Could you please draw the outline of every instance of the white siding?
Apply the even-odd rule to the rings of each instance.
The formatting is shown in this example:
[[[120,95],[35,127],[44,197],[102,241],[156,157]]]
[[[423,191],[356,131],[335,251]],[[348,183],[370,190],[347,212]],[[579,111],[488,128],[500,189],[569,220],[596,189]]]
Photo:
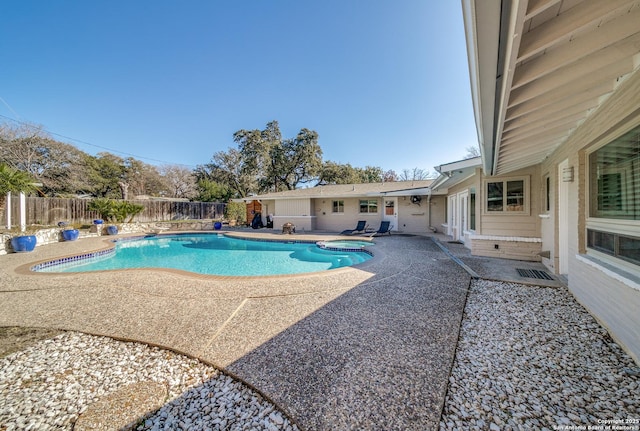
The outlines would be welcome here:
[[[571,290],[580,303],[592,313],[610,332],[613,338],[630,353],[636,362],[640,363],[640,291],[626,285],[615,279],[593,266],[574,258],[570,262],[570,282]]]
[[[402,232],[411,233],[424,233],[428,232],[428,219],[429,205],[427,196],[421,196],[421,201],[418,203],[412,203],[410,197],[398,197],[398,230]]]
[[[569,275],[569,289],[582,304],[608,329],[611,334],[634,358],[638,362],[640,358],[640,290],[633,289],[620,282],[605,271],[586,264],[581,257],[587,253],[586,245],[587,193],[586,163],[587,155],[585,150],[595,145],[603,143],[617,136],[622,131],[640,123],[640,114],[637,103],[640,98],[640,73],[637,73],[622,84],[625,88],[619,91],[594,113],[572,134],[567,143],[554,152],[542,166],[541,172],[549,172],[552,177],[553,190],[557,192],[557,185],[563,178],[557,178],[557,167],[563,160],[568,159],[568,166],[574,168],[574,180],[569,183],[568,221]],[[558,268],[557,193],[554,193],[554,207],[551,214],[553,227],[545,226],[543,242],[545,249],[551,246],[550,233],[553,229],[553,246],[552,250],[553,267]],[[632,277],[640,278],[640,266],[635,269],[631,269]]]
[[[316,228],[319,230],[333,232],[340,232],[346,229],[353,229],[359,220],[365,220],[370,227],[376,229],[379,227],[382,214],[381,199],[364,197],[362,198],[330,198],[314,199],[315,214],[317,218],[317,223]],[[368,213],[364,214],[359,212],[359,203],[360,199],[373,199],[378,201],[378,213]],[[332,213],[334,199],[344,201],[344,213]]]

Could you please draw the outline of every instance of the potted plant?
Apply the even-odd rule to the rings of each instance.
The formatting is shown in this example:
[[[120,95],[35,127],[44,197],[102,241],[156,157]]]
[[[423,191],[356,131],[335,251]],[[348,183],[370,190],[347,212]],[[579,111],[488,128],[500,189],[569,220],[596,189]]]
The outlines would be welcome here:
[[[138,214],[144,210],[144,206],[125,201],[120,201],[102,198],[98,198],[91,201],[88,206],[88,209],[99,213],[102,218],[110,222],[124,223],[128,216],[129,222]],[[109,224],[106,229],[109,235],[118,235],[118,226],[114,224]],[[100,218],[100,229],[104,221]],[[94,220],[94,224],[96,224],[97,220]]]
[[[58,223],[58,227],[62,228],[61,233],[62,236],[65,241],[74,241],[78,239],[79,235],[79,230],[72,227],[68,227],[68,222],[64,221],[62,221]]]
[[[36,189],[31,177],[26,173],[12,168],[4,163],[0,163],[0,210],[5,205],[5,197],[9,192],[16,193],[26,193]],[[10,242],[14,251],[21,252],[32,251],[35,247],[37,240],[35,235],[23,235],[14,236]]]
[[[37,239],[35,235],[30,234],[28,235],[20,235],[12,237],[10,241],[12,248],[14,252],[29,252],[33,251],[37,243]]]

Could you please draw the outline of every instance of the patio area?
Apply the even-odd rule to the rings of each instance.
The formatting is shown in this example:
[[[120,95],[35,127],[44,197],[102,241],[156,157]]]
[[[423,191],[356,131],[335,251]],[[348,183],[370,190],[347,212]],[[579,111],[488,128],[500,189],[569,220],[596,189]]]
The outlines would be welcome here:
[[[26,273],[25,266],[40,260],[92,250],[103,246],[102,238],[40,246],[33,253],[0,255],[2,276],[0,312],[0,325],[56,328],[143,342],[168,348],[213,364],[257,389],[275,403],[303,429],[434,429],[439,421],[466,297],[470,276],[438,248],[428,236],[393,236],[376,239],[373,259],[357,267],[299,276],[230,278],[191,276],[169,272],[141,270],[114,273],[42,274]]]
[[[1,256],[0,326],[44,327],[107,335],[122,340],[134,340],[175,350],[217,366],[249,386],[229,391],[231,399],[251,399],[254,387],[293,421],[267,406],[250,412],[236,411],[259,429],[346,430],[403,429],[510,429],[599,424],[599,420],[635,419],[640,413],[640,403],[632,395],[640,386],[640,369],[611,339],[606,331],[577,303],[560,281],[530,278],[545,270],[541,264],[470,256],[468,250],[442,236],[394,235],[376,239],[373,258],[361,266],[301,276],[232,278],[187,276],[170,272],[138,270],[118,273],[50,274],[25,274],[24,265],[64,254],[73,254],[103,246],[100,238],[38,247],[34,253]],[[177,408],[194,411],[192,401],[219,384],[220,376],[203,379],[209,372],[188,364],[200,373],[195,387],[182,393],[179,389],[159,412]],[[242,429],[240,423],[217,421],[210,429]],[[89,352],[99,351],[99,341],[80,339],[73,344],[86,345]],[[137,429],[161,429],[152,417]],[[172,378],[157,372],[156,379]]]

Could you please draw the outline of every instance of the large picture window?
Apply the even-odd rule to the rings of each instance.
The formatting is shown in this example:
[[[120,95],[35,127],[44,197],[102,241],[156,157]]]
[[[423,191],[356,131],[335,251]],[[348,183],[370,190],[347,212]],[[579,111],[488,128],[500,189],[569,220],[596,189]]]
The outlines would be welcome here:
[[[640,238],[637,234],[640,223],[640,125],[630,131],[589,154],[588,158],[589,204],[589,218],[587,222],[587,245],[588,249],[629,262],[640,266]]]
[[[376,200],[360,200],[359,203],[360,213],[377,213],[378,211],[378,201]]]
[[[528,181],[524,178],[515,178],[498,181],[486,181],[486,213],[490,214],[511,213],[523,213],[528,212],[528,207],[527,203],[528,195]]]
[[[636,220],[640,220],[640,127],[637,128],[590,154],[589,158],[590,202],[590,217]]]

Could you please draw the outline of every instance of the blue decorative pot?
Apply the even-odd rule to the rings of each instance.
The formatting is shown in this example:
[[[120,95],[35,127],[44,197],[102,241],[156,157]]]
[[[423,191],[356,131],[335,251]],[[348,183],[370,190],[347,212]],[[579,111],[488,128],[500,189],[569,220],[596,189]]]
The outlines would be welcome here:
[[[216,230],[220,230],[222,226],[222,223],[218,221],[214,223],[214,229]]]
[[[79,235],[79,230],[75,229],[67,229],[62,231],[62,234],[65,241],[74,241],[78,239]]]
[[[103,224],[103,220],[101,219],[97,219],[93,220],[93,222],[95,225],[101,225]]]
[[[118,234],[118,230],[117,226],[112,225],[108,225],[110,226],[107,226],[107,233],[110,235],[116,235]]]
[[[27,235],[23,236],[19,236],[11,238],[11,245],[14,252],[28,252],[33,251],[36,245],[37,239],[35,235]]]

